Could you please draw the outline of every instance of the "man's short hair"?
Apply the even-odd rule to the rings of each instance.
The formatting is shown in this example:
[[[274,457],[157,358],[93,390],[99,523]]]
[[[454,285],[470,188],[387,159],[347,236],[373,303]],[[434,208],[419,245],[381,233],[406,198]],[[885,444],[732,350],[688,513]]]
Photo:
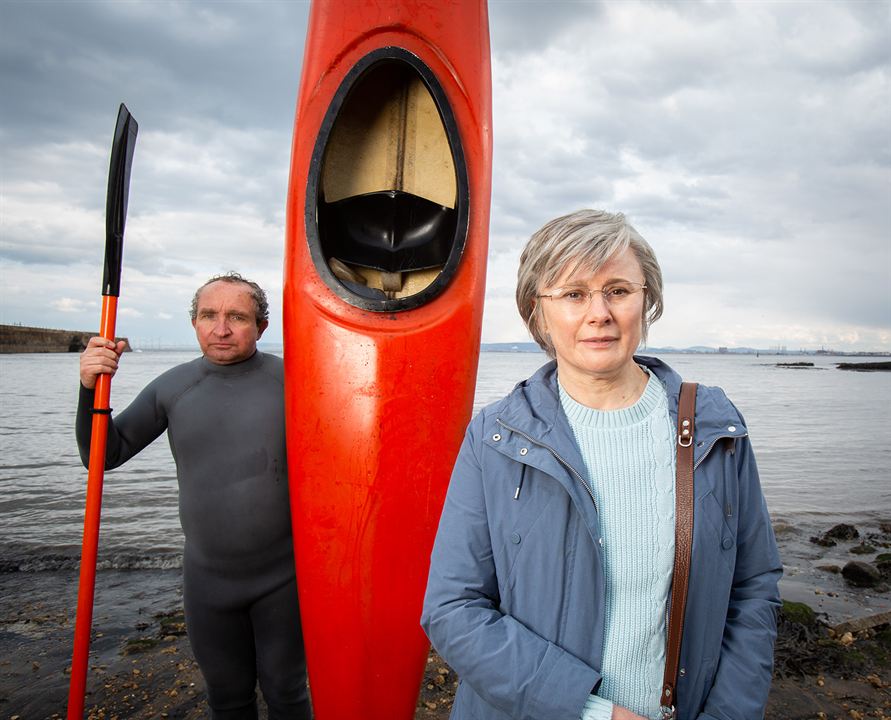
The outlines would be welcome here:
[[[214,276],[197,289],[192,299],[190,311],[190,316],[193,323],[197,318],[198,304],[201,291],[209,285],[215,282],[242,283],[248,286],[255,305],[256,319],[258,327],[263,322],[268,321],[269,309],[266,293],[256,282],[246,279],[239,273],[232,271],[223,274]]]

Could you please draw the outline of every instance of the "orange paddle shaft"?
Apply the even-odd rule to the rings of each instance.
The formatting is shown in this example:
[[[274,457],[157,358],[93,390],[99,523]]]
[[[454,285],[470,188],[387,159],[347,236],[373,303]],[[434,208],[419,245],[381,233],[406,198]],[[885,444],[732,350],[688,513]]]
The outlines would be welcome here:
[[[97,377],[92,424],[90,454],[80,572],[78,599],[69,695],[68,720],[82,719],[88,666],[95,584],[103,481],[104,477],[111,382],[111,375],[104,374]],[[118,298],[114,296],[103,296],[100,335],[114,342]]]

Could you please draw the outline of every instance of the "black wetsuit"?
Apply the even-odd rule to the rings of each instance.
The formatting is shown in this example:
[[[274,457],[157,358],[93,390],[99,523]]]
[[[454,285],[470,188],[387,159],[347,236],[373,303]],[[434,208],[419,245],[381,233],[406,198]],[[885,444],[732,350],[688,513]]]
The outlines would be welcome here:
[[[190,642],[206,683],[213,718],[256,718],[255,686],[258,678],[271,718],[311,718],[306,685],[305,659],[298,610],[289,507],[284,422],[283,364],[281,358],[258,352],[248,360],[230,365],[216,365],[203,357],[171,369],[154,380],[109,425],[106,469],[121,466],[166,430],[177,469],[180,517],[184,535],[184,604]],[[81,387],[76,426],[78,444],[84,465],[88,465],[93,391]]]

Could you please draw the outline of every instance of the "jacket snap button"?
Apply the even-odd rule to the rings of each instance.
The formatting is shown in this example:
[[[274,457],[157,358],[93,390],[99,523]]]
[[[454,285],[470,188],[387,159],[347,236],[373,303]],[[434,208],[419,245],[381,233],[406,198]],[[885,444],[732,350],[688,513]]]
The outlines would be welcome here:
[[[501,435],[497,433],[492,436],[493,441],[500,441],[501,437]]]
[[[722,546],[725,550],[729,550],[733,545],[733,541],[730,537],[725,537],[722,541]]]
[[[511,534],[510,538],[512,543],[516,544],[520,544],[521,539],[520,535],[515,532]]]
[[[736,430],[736,426],[732,425],[731,425],[727,428],[729,432],[735,432]]]
[[[520,449],[520,455],[524,456],[528,453],[528,449],[524,447]]]

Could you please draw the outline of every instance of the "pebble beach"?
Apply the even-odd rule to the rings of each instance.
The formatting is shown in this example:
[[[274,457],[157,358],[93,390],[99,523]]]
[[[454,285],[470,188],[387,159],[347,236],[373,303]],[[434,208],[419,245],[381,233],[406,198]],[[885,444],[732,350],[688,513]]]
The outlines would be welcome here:
[[[793,577],[784,580],[784,610],[781,616],[774,681],[767,716],[776,720],[797,720],[891,718],[891,604],[888,567],[881,559],[891,546],[891,534],[873,533],[869,539],[876,551],[869,564],[882,568],[878,584],[868,588],[852,586],[839,571],[823,570],[823,588]],[[127,570],[98,572],[86,709],[91,720],[174,718],[193,720],[209,718],[201,677],[190,650],[181,609],[181,570]],[[0,575],[0,718],[15,720],[41,720],[65,717],[77,586],[76,570],[51,572],[7,572]],[[445,720],[448,716],[458,677],[434,651],[430,654],[414,720]],[[863,543],[857,539],[836,541],[842,552]]]

